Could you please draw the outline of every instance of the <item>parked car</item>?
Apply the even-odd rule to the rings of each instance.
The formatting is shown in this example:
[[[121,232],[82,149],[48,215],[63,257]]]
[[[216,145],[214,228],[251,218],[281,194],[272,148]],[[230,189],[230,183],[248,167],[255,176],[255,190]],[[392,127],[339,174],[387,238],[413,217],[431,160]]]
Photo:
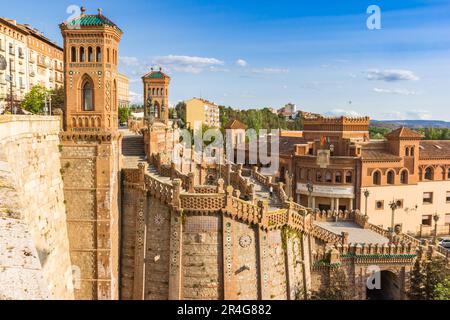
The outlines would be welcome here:
[[[450,249],[450,238],[446,238],[448,239],[444,239],[440,242],[440,246],[441,246],[447,249]]]

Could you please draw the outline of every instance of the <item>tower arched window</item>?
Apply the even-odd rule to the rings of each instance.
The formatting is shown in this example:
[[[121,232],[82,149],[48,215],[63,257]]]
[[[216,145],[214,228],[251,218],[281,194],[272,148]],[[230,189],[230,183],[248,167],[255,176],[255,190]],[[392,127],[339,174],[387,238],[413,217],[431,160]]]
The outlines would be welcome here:
[[[381,183],[381,173],[379,171],[375,171],[373,174],[373,184],[376,185],[380,185]]]
[[[88,58],[88,62],[93,62],[93,49],[92,47],[88,47],[88,56],[87,54]]]
[[[431,167],[427,167],[429,168],[426,168],[425,173],[425,180],[433,180],[434,176],[434,171]]]
[[[71,50],[71,62],[73,62],[73,63],[77,61],[77,55],[76,51],[77,51],[75,47],[72,47]]]
[[[408,157],[410,156],[410,148],[408,147],[406,147],[405,156]]]
[[[316,182],[322,182],[322,172],[319,170],[320,171],[316,171]]]
[[[97,47],[96,50],[96,62],[98,63],[102,62],[102,52],[100,47]]]
[[[393,185],[395,181],[395,175],[393,171],[389,171],[387,175],[387,183],[391,185]]]
[[[408,184],[408,172],[407,170],[403,170],[400,175],[400,183],[403,184]]]
[[[415,156],[415,147],[411,147],[410,152],[410,156],[413,157]]]
[[[84,47],[80,47],[80,62],[85,62],[85,51]]]
[[[110,63],[110,50],[108,47],[107,52],[107,63]]]
[[[82,110],[85,111],[93,111],[94,109],[93,96],[94,95],[92,82],[87,79],[83,82],[82,89]]]

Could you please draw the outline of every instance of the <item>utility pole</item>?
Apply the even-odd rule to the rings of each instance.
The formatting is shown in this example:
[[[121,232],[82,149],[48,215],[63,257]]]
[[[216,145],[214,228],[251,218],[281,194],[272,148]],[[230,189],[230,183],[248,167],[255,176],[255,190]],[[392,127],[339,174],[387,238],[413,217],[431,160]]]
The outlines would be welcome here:
[[[14,106],[13,89],[13,82],[12,67],[12,63],[10,58],[10,64],[9,68],[10,74],[10,104],[11,112],[12,114],[16,114],[16,111]]]

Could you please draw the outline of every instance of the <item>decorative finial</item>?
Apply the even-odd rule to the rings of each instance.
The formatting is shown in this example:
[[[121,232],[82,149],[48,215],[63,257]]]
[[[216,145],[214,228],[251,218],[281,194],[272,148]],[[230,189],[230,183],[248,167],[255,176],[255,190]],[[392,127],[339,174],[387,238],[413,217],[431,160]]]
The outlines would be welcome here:
[[[159,71],[162,71],[162,67],[159,67]]]
[[[81,10],[81,14],[82,16],[85,15],[86,10],[84,6],[83,6],[79,9]]]
[[[98,8],[98,15],[101,16],[102,16],[102,8]]]
[[[152,73],[154,69],[153,68],[152,66],[151,69]]]

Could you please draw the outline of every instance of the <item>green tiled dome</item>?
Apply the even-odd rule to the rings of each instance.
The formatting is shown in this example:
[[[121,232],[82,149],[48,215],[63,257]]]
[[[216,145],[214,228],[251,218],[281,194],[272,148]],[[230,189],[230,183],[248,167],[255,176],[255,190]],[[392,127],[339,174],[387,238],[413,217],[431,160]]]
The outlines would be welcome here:
[[[107,25],[113,27],[115,27],[121,31],[119,27],[117,25],[107,18],[100,13],[96,15],[89,15],[83,14],[80,16],[64,24],[74,26],[76,25],[85,26],[102,26]]]

